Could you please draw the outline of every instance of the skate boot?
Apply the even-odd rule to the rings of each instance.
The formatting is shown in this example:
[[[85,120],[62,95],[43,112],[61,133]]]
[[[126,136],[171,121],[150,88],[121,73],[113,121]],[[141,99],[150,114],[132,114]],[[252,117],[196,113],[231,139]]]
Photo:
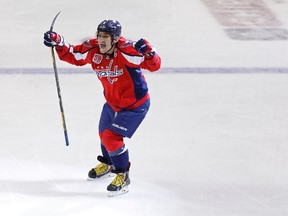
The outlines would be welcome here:
[[[115,176],[115,174],[111,172],[113,168],[113,165],[108,163],[107,162],[105,158],[101,156],[98,156],[97,158],[101,163],[96,166],[96,167],[91,169],[88,174],[88,180],[94,180],[111,177]]]
[[[127,193],[129,191],[128,186],[130,184],[129,171],[128,169],[126,172],[122,173],[116,170],[112,170],[112,172],[116,173],[116,175],[114,179],[107,188],[109,198],[110,197],[112,197]],[[130,168],[130,164],[129,162],[129,166]]]

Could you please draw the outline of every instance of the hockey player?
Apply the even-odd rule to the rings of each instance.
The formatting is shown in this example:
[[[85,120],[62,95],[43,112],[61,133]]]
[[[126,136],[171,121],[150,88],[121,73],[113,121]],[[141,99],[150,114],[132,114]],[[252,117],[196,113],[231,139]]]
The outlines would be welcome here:
[[[74,65],[81,66],[89,63],[102,84],[106,101],[103,107],[99,123],[99,134],[101,142],[101,146],[102,156],[96,157],[101,163],[87,173],[90,179],[95,179],[107,177],[114,173],[115,178],[107,188],[108,192],[108,196],[113,196],[128,192],[128,185],[130,184],[129,171],[130,166],[128,149],[124,142],[124,137],[131,138],[149,110],[150,102],[146,80],[140,69],[146,69],[151,72],[156,71],[160,68],[161,63],[161,59],[147,40],[142,38],[136,42],[128,40],[121,36],[121,26],[119,22],[115,20],[104,20],[98,26],[95,38],[86,41],[79,45],[72,45],[64,41],[64,37],[58,33],[49,31],[44,34],[44,44],[49,47],[54,46],[60,59]]]

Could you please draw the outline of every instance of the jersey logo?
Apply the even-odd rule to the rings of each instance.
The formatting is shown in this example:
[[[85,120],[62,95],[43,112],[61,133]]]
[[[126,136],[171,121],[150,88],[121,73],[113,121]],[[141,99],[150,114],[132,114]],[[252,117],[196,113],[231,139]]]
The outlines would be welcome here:
[[[93,62],[97,64],[100,64],[103,58],[103,56],[99,54],[95,54],[93,58],[92,59]]]
[[[118,65],[114,66],[114,70],[110,70],[112,69],[113,60],[111,60],[107,68],[105,69],[95,69],[95,71],[98,77],[102,79],[103,77],[107,77],[107,81],[108,79],[109,83],[114,84],[118,79],[119,78],[115,78],[121,76],[123,73],[123,69],[118,70]]]

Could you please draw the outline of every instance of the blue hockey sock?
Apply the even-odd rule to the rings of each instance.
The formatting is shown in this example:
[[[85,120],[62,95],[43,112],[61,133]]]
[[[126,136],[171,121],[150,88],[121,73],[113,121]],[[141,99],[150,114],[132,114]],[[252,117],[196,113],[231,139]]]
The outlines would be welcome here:
[[[113,156],[112,157],[110,153],[110,157],[112,161],[115,168],[115,173],[123,173],[129,170],[129,156],[128,149],[125,149],[124,151],[119,154]]]
[[[112,162],[110,156],[108,152],[103,144],[101,144],[101,148],[102,154],[105,159],[107,162],[107,164],[112,164]]]

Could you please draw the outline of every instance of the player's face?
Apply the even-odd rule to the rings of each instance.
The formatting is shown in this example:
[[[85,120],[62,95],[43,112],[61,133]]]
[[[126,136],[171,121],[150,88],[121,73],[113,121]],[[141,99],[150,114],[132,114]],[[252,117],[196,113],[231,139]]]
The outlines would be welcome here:
[[[98,43],[99,41],[100,51],[102,53],[107,53],[108,51],[108,55],[109,54],[113,52],[112,45],[112,39],[110,35],[104,32],[98,32],[97,35]]]

